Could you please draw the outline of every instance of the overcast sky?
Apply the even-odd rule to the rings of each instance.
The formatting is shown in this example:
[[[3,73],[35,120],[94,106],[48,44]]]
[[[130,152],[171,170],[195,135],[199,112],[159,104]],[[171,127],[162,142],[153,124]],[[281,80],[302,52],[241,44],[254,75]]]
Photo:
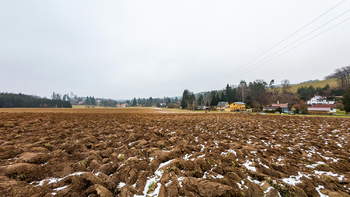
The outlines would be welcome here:
[[[298,45],[350,17],[350,11],[337,18],[350,9],[350,1],[334,0],[297,0],[283,1],[279,0],[213,1],[134,1],[130,0],[120,1],[31,1],[1,0],[0,8],[0,92],[11,92],[50,97],[54,91],[62,94],[73,92],[79,96],[90,96],[118,99],[129,99],[135,97],[157,97],[182,95],[184,88],[196,92],[225,88],[226,84],[235,85],[242,79],[248,82],[258,79],[262,79],[268,82],[273,78],[278,83],[284,79],[289,79],[293,84],[312,79],[322,79],[337,68],[350,65],[350,19],[299,46]],[[257,57],[339,3],[341,4],[260,57]],[[295,46],[298,47],[272,60],[272,58]]]

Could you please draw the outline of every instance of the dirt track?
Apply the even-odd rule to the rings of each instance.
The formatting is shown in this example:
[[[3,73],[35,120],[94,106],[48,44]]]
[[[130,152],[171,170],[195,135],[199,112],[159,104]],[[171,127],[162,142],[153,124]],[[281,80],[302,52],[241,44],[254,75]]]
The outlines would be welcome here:
[[[226,113],[192,113],[158,113],[164,110],[150,109],[145,110],[135,109],[115,110],[111,109],[41,110],[25,109],[25,113],[18,110],[0,110],[0,169],[0,194],[6,196],[116,196],[147,196],[280,196],[318,196],[322,195],[335,196],[349,196],[350,188],[350,168],[349,119],[335,118],[232,114]]]

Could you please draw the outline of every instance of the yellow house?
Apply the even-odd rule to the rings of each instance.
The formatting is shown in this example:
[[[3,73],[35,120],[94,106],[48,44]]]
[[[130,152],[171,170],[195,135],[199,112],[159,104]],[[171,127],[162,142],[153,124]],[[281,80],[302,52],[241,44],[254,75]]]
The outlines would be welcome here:
[[[241,102],[235,102],[231,104],[230,103],[229,108],[225,108],[225,111],[231,111],[229,112],[238,111],[245,111],[246,109],[245,103]]]

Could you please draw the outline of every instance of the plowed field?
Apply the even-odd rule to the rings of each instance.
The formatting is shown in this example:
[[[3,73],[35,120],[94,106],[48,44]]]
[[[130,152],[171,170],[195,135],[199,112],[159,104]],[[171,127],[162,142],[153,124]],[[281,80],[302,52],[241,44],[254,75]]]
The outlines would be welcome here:
[[[230,113],[159,113],[167,111],[156,109],[125,109],[121,110],[107,109],[37,109],[0,110],[0,196],[184,196],[333,196],[349,196],[350,188],[350,146],[349,142],[350,126],[350,119],[340,118],[257,115]]]

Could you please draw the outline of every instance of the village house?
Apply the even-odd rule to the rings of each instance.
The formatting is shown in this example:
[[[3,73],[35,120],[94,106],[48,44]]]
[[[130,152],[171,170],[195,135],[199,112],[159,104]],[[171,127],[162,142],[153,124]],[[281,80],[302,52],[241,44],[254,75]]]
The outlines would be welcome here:
[[[220,111],[225,111],[225,109],[228,105],[229,106],[228,102],[219,102],[217,106],[216,107],[217,110]]]
[[[225,107],[225,111],[233,112],[234,111],[245,111],[246,109],[245,103],[241,102],[233,102],[233,103],[228,106],[230,107]]]
[[[314,97],[307,101],[307,104],[313,106],[311,105],[320,104],[324,104],[322,105],[327,104],[325,105],[330,104],[335,104],[335,101],[326,101],[328,100],[324,97],[317,95],[314,96]]]
[[[281,107],[277,106],[265,106],[264,108],[263,106],[263,111],[266,112],[272,112],[276,111]]]
[[[129,107],[129,104],[128,103],[125,103],[121,104],[117,104],[116,107]]]
[[[309,107],[308,110],[308,114],[329,114],[336,113],[336,105],[334,104],[316,104],[312,105],[312,107]]]
[[[278,104],[272,104],[272,107],[280,107],[281,108],[283,113],[288,113],[289,110],[288,109],[289,105],[288,107],[288,103],[282,103],[280,104],[278,100],[277,103]]]

